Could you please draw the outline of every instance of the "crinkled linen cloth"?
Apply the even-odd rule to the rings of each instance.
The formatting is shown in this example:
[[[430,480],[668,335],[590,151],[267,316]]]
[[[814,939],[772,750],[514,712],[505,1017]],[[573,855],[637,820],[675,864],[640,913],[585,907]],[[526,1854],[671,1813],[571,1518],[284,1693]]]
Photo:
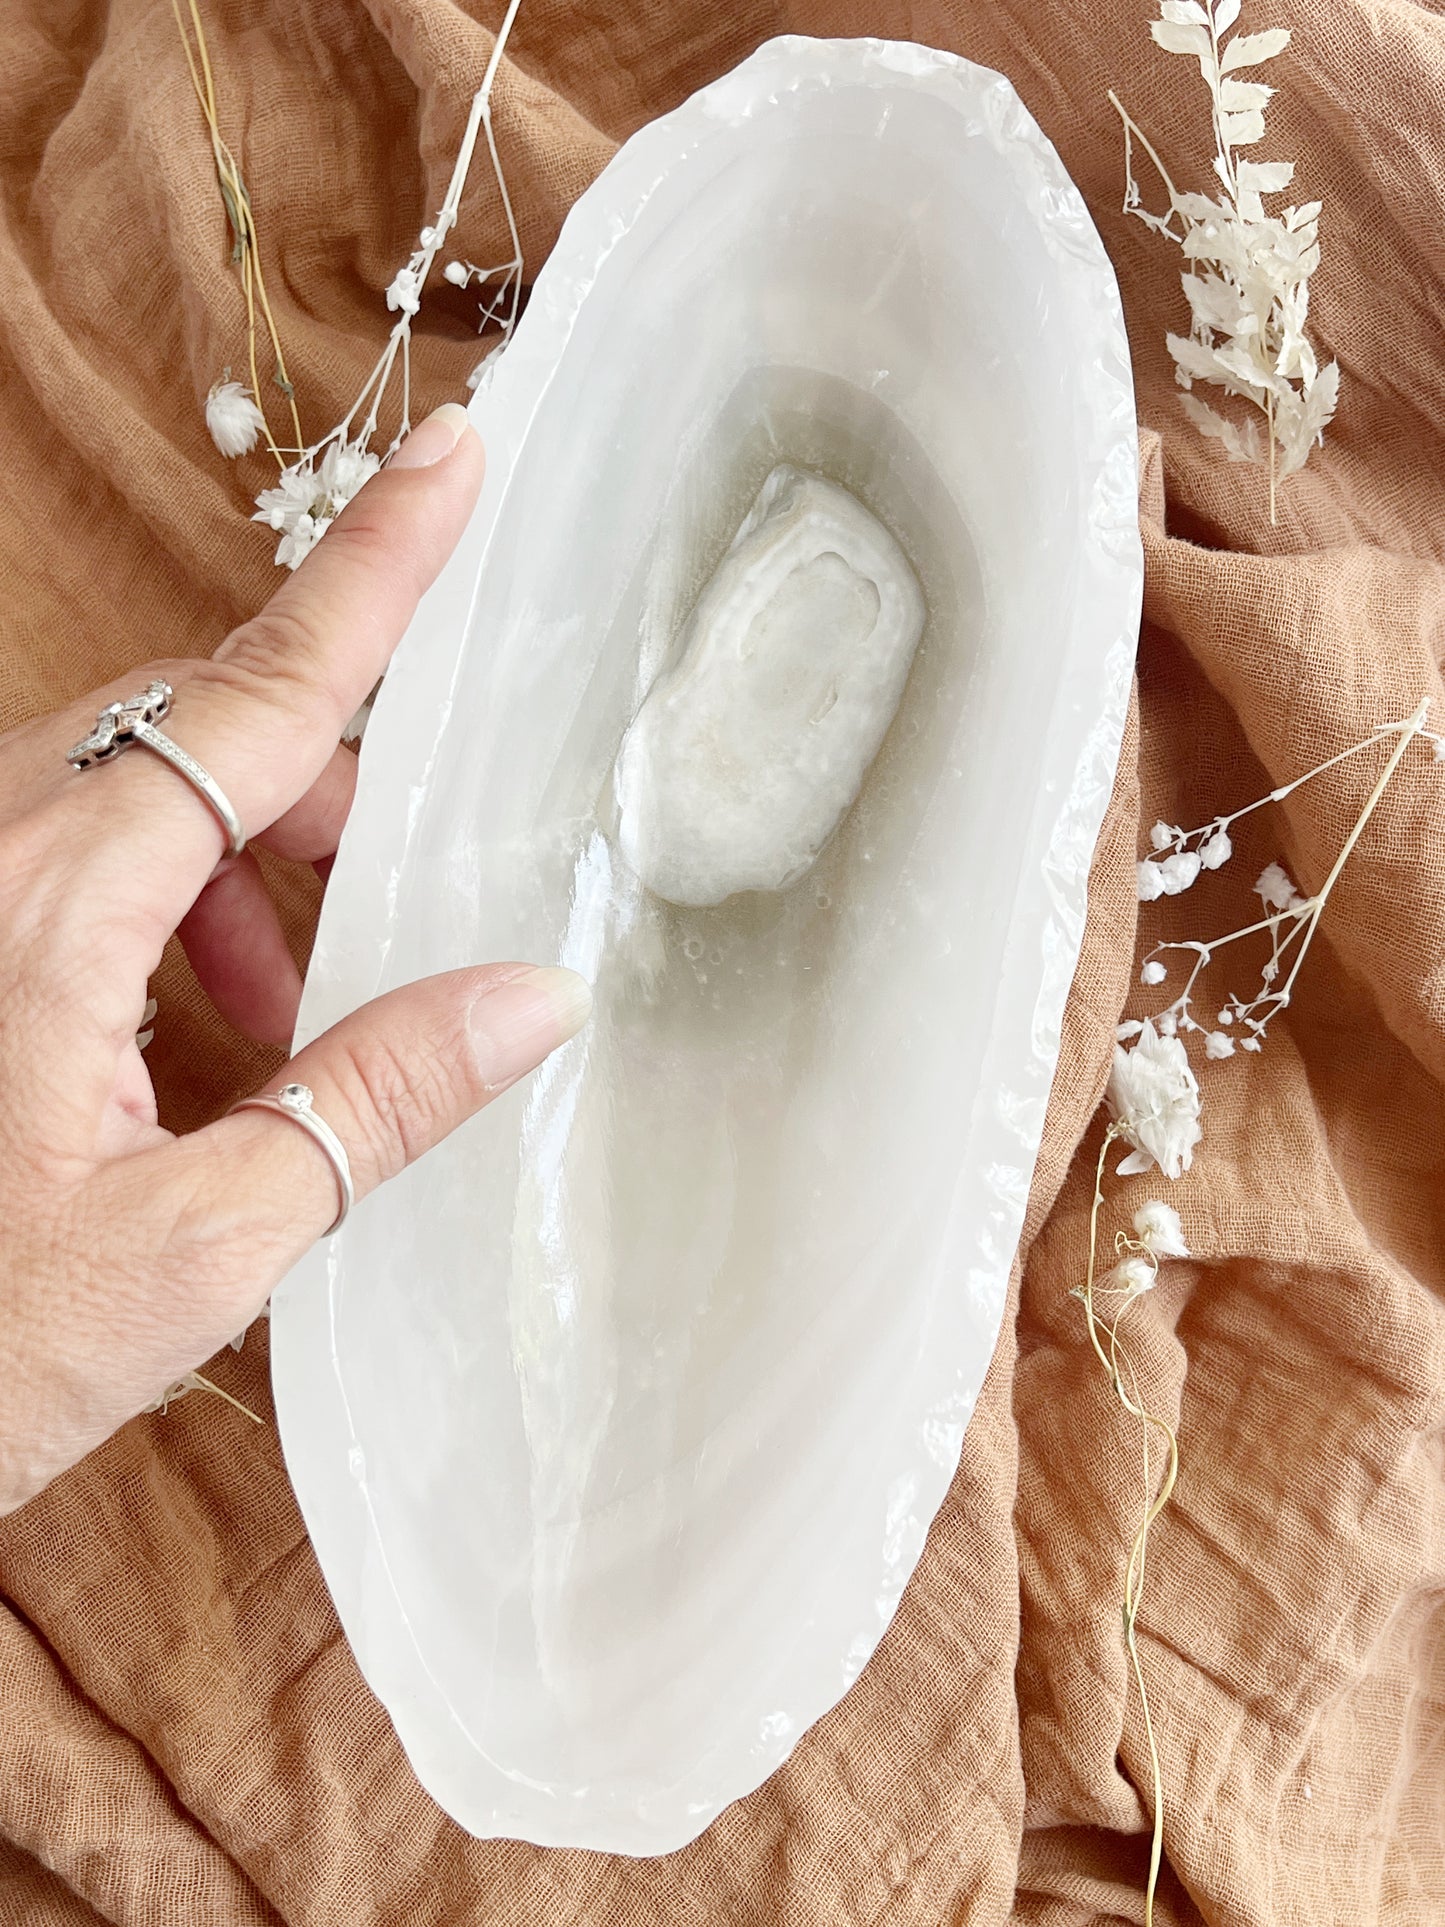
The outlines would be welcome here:
[[[618,141],[779,31],[915,37],[1005,71],[1088,197],[1122,284],[1146,433],[1141,512],[1148,571],[1136,710],[1095,866],[1088,923],[1013,1294],[959,1472],[894,1622],[863,1678],[770,1781],[677,1855],[650,1862],[468,1839],[423,1794],[342,1639],[286,1479],[276,1437],[203,1396],[140,1419],[0,1528],[0,1921],[32,1927],[363,1927],[367,1922],[645,1927],[1139,1922],[1147,1848],[1147,1751],[1121,1648],[1119,1590],[1140,1496],[1138,1442],[1087,1347],[1077,1300],[1105,1075],[1120,1014],[1140,1010],[1135,934],[1211,936],[1250,920],[1252,878],[1276,856],[1309,888],[1324,877],[1374,779],[1364,756],[1238,826],[1236,861],[1184,899],[1136,909],[1132,878],[1142,823],[1197,823],[1251,800],[1439,693],[1445,606],[1445,365],[1439,312],[1445,263],[1445,21],[1402,0],[1246,0],[1247,26],[1292,25],[1263,154],[1298,159],[1298,192],[1326,204],[1311,321],[1344,370],[1340,418],[1270,526],[1263,478],[1199,439],[1177,409],[1163,338],[1184,312],[1173,251],[1123,214],[1114,85],[1192,184],[1209,161],[1198,72],[1149,43],[1150,1],[526,0],[496,92],[497,129],[533,266]],[[1205,1135],[1191,1171],[1170,1190],[1193,1249],[1135,1314],[1140,1369],[1183,1442],[1177,1498],[1156,1532],[1142,1639],[1169,1798],[1161,1920],[1252,1927],[1445,1921],[1445,770],[1416,746],[1343,873],[1292,1005],[1262,1053],[1204,1065]],[[5,0],[0,12],[0,721],[34,715],[155,654],[206,651],[273,587],[272,538],[243,519],[267,464],[217,458],[200,406],[220,368],[242,361],[242,315],[205,141],[167,0]],[[340,418],[387,324],[380,294],[442,191],[501,0],[204,0],[226,126],[256,203],[272,293],[310,432]],[[153,1065],[166,1122],[193,1127],[261,1078],[275,1061],[225,1031],[176,955],[162,975]],[[472,299],[439,285],[421,314],[415,368],[423,405],[457,394],[475,358]],[[211,1367],[224,1386],[269,1416],[265,1324]],[[480,170],[464,204],[456,251],[501,259],[500,212]],[[302,957],[317,903],[314,877],[273,872]],[[1111,1180],[1105,1239],[1163,1180]],[[1238,953],[1213,988],[1247,990],[1252,968]]]

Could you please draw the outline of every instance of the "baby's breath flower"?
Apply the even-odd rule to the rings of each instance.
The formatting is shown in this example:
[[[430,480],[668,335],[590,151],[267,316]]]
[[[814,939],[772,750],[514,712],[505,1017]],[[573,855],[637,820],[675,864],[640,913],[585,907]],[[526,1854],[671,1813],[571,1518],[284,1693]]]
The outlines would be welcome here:
[[[1254,887],[1255,891],[1261,898],[1266,909],[1290,910],[1303,901],[1299,892],[1287,873],[1279,863],[1271,861],[1261,873]]]
[[[1226,829],[1219,828],[1200,846],[1199,855],[1202,867],[1209,870],[1214,870],[1220,867],[1229,859],[1233,852],[1233,845]]]
[[[1153,1023],[1146,1020],[1132,1049],[1117,1044],[1105,1099],[1121,1134],[1134,1149],[1118,1168],[1125,1174],[1147,1171],[1155,1163],[1172,1180],[1192,1164],[1193,1148],[1200,1138],[1200,1093],[1181,1041],[1175,1036],[1159,1034]]]
[[[1161,820],[1153,825],[1150,833],[1152,848],[1157,852],[1169,848],[1182,833]]]
[[[213,441],[221,454],[229,459],[248,453],[255,445],[258,435],[265,426],[264,416],[246,387],[238,381],[221,378],[210,389],[205,405],[206,422]]]
[[[1179,848],[1167,857],[1146,859],[1136,864],[1137,892],[1140,901],[1152,901],[1161,896],[1179,895],[1191,887],[1200,874],[1202,861],[1200,853]]]
[[[1205,1047],[1207,1057],[1217,1060],[1226,1058],[1233,1055],[1236,1047],[1234,1040],[1222,1031],[1217,1030],[1207,1033]]]
[[[1157,1257],[1186,1257],[1190,1255],[1184,1241],[1180,1216],[1175,1208],[1160,1200],[1149,1200],[1136,1212],[1133,1221],[1137,1238]]]
[[[1148,986],[1155,986],[1164,981],[1167,975],[1166,967],[1155,959],[1145,963],[1141,971],[1141,982]]]
[[[1103,1282],[1103,1289],[1121,1294],[1128,1299],[1154,1288],[1157,1278],[1157,1267],[1148,1256],[1137,1253],[1127,1257],[1107,1275]]]
[[[1179,851],[1163,860],[1158,866],[1161,876],[1163,891],[1167,896],[1180,894],[1192,886],[1199,876],[1201,868],[1201,858],[1197,853],[1190,851]]]
[[[416,267],[408,265],[400,269],[386,291],[386,304],[389,311],[396,311],[411,317],[418,312],[420,304],[421,277]]]

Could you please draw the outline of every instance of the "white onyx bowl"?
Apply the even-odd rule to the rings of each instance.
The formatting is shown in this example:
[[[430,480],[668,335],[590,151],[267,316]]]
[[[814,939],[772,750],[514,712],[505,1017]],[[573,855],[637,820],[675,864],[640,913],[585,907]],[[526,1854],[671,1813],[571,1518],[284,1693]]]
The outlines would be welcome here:
[[[368,729],[356,803],[327,893],[297,1042],[395,984],[487,958],[567,962],[596,982],[595,1018],[546,1068],[365,1204],[286,1279],[273,1304],[273,1380],[287,1464],[344,1628],[426,1788],[472,1833],[648,1855],[676,1849],[764,1779],[860,1673],[887,1627],[953,1474],[1003,1310],[1084,921],[1087,872],[1118,756],[1142,593],[1131,382],[1115,279],[1080,196],[1004,78],[914,44],[773,40],[723,79],[632,138],[571,212],[515,338],[474,407],[490,466],[472,525],[404,641]],[[609,782],[620,741],[743,512],[777,461],[845,482],[905,547],[929,613],[901,707],[855,806],[813,870],[790,890],[686,911],[649,897],[616,852]]]

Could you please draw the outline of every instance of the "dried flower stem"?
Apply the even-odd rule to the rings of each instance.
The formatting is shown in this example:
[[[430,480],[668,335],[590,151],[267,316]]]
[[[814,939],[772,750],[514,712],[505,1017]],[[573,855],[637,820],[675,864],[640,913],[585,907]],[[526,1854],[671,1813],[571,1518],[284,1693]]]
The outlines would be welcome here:
[[[480,269],[454,260],[444,272],[453,286],[465,287],[473,277],[485,283],[499,273],[504,277],[492,300],[483,303],[481,327],[498,317],[502,300],[508,301],[500,344],[509,340],[520,309],[522,266],[520,238],[495,139],[491,109],[491,92],[521,0],[510,0],[473,101],[445,196],[435,218],[419,232],[418,244],[386,290],[387,308],[397,314],[383,349],[350,409],[339,423],[310,447],[298,448],[294,462],[282,466],[277,486],[259,493],[254,520],[265,523],[278,534],[277,565],[297,567],[372,473],[395,451],[411,427],[411,330],[435,258],[458,219],[459,204],[480,133],[484,132],[514,253],[504,268]],[[383,456],[371,450],[383,403],[399,364],[401,391],[400,422]],[[360,713],[347,734],[359,735]],[[474,387],[481,369],[467,383]]]
[[[217,178],[233,232],[233,259],[238,264],[247,314],[247,346],[252,395],[265,415],[257,364],[257,308],[259,304],[275,358],[275,379],[288,401],[294,438],[293,447],[298,452],[303,444],[293,385],[287,372],[281,340],[266,290],[253,211],[240,169],[220,133],[213,72],[198,0],[187,0],[189,28],[179,0],[171,2],[196,97],[210,135]],[[286,462],[267,422],[262,429],[267,443],[280,468]]]
[[[417,299],[423,291],[440,248],[457,219],[461,196],[469,173],[479,133],[484,133],[500,193],[513,254],[507,269],[511,290],[510,308],[504,327],[508,336],[515,324],[520,295],[522,258],[519,233],[495,141],[491,105],[492,85],[522,0],[510,0],[479,87],[473,99],[460,146],[441,208],[411,262],[412,288]],[[370,407],[356,439],[363,449],[376,429],[381,402],[389,385],[399,355],[401,359],[403,393],[400,425],[386,452],[393,453],[410,428],[410,342],[413,308],[403,308],[392,328],[387,343],[350,411],[326,439],[309,452],[313,456],[330,440],[348,441],[355,418],[369,398]]]
[[[1119,115],[1124,129],[1126,179],[1134,180],[1132,144],[1135,140],[1142,146],[1160,177],[1169,198],[1169,210],[1165,216],[1151,215],[1141,208],[1132,207],[1127,210],[1160,232],[1168,233],[1177,240],[1183,240],[1183,232],[1175,234],[1171,225],[1178,212],[1180,196],[1159,154],[1142,130],[1131,118],[1116,92],[1111,87],[1106,96]]]
[[[258,1425],[264,1424],[264,1420],[247,1406],[200,1373],[192,1371],[168,1387],[145,1411],[165,1414],[171,1404],[183,1397],[191,1390],[199,1390],[215,1395]]]
[[[1101,1316],[1095,1305],[1098,1222],[1103,1200],[1103,1178],[1108,1151],[1125,1134],[1117,1122],[1109,1123],[1097,1160],[1085,1285],[1075,1290],[1084,1307],[1090,1341],[1124,1409],[1142,1422],[1143,1515],[1130,1549],[1124,1584],[1123,1624],[1125,1644],[1140,1701],[1151,1768],[1153,1803],[1153,1823],[1149,1871],[1145,1895],[1144,1927],[1153,1927],[1154,1905],[1161,1866],[1165,1805],[1161,1765],[1148,1694],[1136,1637],[1137,1622],[1144,1598],[1147,1548],[1151,1529],[1168,1504],[1176,1482],[1179,1460],[1176,1432],[1165,1420],[1149,1411],[1140,1397],[1136,1372],[1119,1339],[1119,1327],[1135,1297],[1130,1293],[1115,1314]],[[1156,1493],[1153,1488],[1150,1449],[1150,1429],[1159,1431],[1166,1444],[1165,1473]],[[1116,1238],[1116,1250],[1146,1256],[1157,1265],[1147,1245],[1120,1232]]]

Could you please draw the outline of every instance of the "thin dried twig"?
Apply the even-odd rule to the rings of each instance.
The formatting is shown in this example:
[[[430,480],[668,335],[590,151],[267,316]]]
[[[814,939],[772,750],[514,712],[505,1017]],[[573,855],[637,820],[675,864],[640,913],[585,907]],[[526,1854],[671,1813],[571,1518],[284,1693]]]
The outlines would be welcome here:
[[[239,269],[247,316],[247,352],[252,395],[260,412],[262,433],[280,468],[285,469],[285,457],[266,420],[257,362],[258,306],[275,356],[275,382],[289,405],[293,438],[291,452],[298,452],[303,444],[294,388],[286,368],[284,351],[267,292],[251,200],[236,160],[221,135],[212,62],[198,0],[187,0],[187,11],[183,14],[180,0],[171,1],[195,95],[209,131],[218,183],[233,235],[232,259]]]
[[[1137,1298],[1151,1288],[1158,1271],[1158,1254],[1148,1231],[1134,1239],[1121,1232],[1115,1239],[1116,1252],[1126,1261],[1117,1269],[1136,1273],[1118,1289],[1123,1301],[1112,1313],[1104,1312],[1096,1301],[1106,1292],[1096,1279],[1098,1233],[1106,1158],[1112,1145],[1128,1134],[1118,1120],[1109,1124],[1097,1159],[1085,1285],[1075,1290],[1084,1308],[1090,1342],[1123,1408],[1142,1423],[1143,1512],[1129,1552],[1124,1583],[1123,1632],[1126,1651],[1140,1703],[1151,1770],[1153,1816],[1150,1861],[1144,1908],[1145,1927],[1152,1927],[1162,1853],[1166,1808],[1161,1764],[1143,1665],[1137,1643],[1137,1626],[1145,1595],[1146,1559],[1150,1533],[1172,1496],[1178,1474],[1179,1451],[1176,1433],[1166,1420],[1149,1410],[1140,1395],[1136,1370],[1119,1337],[1122,1321]],[[1156,1491],[1150,1453],[1151,1432],[1160,1434],[1165,1447],[1164,1473]]]

